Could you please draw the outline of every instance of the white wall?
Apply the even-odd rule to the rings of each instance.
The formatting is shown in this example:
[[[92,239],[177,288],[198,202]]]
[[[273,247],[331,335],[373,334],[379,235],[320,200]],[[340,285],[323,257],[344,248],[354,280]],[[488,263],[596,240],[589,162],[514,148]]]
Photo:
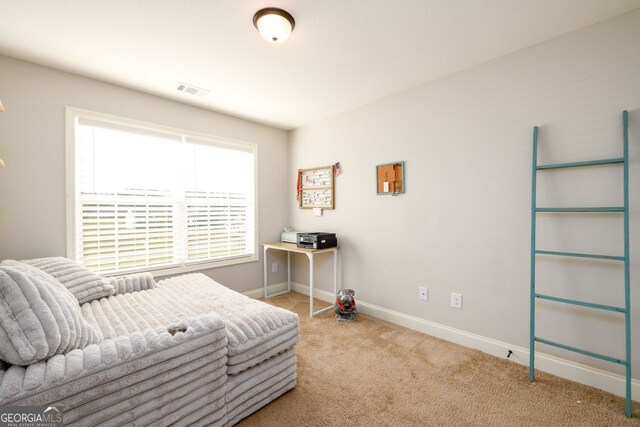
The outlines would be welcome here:
[[[356,290],[356,299],[515,345],[528,346],[529,327],[530,217],[532,126],[540,125],[539,163],[622,156],[621,110],[630,110],[632,303],[634,368],[640,364],[640,214],[640,12],[633,12],[450,76],[292,132],[290,137],[289,192],[290,220],[299,231],[335,231],[342,246],[342,285]],[[539,292],[607,304],[623,305],[623,276],[620,264],[538,257]],[[624,357],[624,330],[621,315],[596,313],[540,301],[538,315],[539,336],[615,356]],[[567,214],[546,216],[538,221],[538,246],[542,248],[622,255],[622,215]],[[593,169],[547,172],[539,178],[539,206],[602,206],[623,204],[621,166],[606,166]],[[317,219],[310,211],[298,209],[293,191],[297,169],[329,164],[340,161],[345,172],[336,179],[336,209]],[[374,165],[399,160],[406,161],[406,194],[396,197],[375,195]],[[547,348],[542,351],[618,372],[618,367]],[[331,263],[328,256],[316,275],[321,289],[330,290]],[[296,256],[294,281],[308,283],[307,260]],[[449,308],[450,291],[463,293],[463,311]],[[429,286],[431,300],[425,303],[417,299],[418,286]],[[640,378],[640,370],[636,369],[633,377]]]
[[[0,156],[7,166],[0,170],[0,259],[23,259],[36,257],[65,255],[65,106],[71,106],[213,135],[254,142],[259,145],[259,242],[277,240],[287,216],[286,169],[288,152],[286,131],[280,130],[86,78],[58,71],[0,55],[0,97],[6,110],[0,114]],[[262,285],[262,265],[259,261],[235,266],[206,270],[206,274],[239,291],[254,289]],[[286,280],[282,270],[269,279],[275,282]]]

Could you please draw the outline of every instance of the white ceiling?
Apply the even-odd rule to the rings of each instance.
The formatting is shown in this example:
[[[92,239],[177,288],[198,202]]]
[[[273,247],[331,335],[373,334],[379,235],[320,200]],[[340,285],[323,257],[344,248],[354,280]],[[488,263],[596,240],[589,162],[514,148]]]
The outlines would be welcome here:
[[[299,127],[376,100],[423,83],[640,7],[639,0],[270,0],[0,0],[0,53],[129,87],[154,94],[287,129]],[[296,27],[290,39],[281,45],[267,44],[252,25],[253,13],[266,6],[283,7],[296,18]],[[203,98],[175,91],[179,81],[207,89],[212,92]]]

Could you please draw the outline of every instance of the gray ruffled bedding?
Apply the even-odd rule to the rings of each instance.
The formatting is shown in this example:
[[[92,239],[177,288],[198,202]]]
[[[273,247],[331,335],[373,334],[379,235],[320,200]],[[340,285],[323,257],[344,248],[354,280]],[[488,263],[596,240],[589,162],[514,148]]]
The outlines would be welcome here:
[[[103,337],[102,341],[26,366],[12,366],[0,363],[0,405],[35,405],[64,404],[64,424],[73,426],[166,425],[186,426],[197,425],[231,426],[296,386],[296,354],[293,346],[299,339],[297,314],[249,298],[230,290],[201,274],[193,274],[164,280],[156,284],[150,275],[127,278],[109,279],[118,294],[81,305],[82,318]]]
[[[115,288],[113,295],[129,293],[152,289],[156,287],[155,279],[151,273],[146,272],[144,273],[139,273],[118,277],[112,277],[105,279],[109,285]]]
[[[208,385],[200,385],[213,391],[226,383],[226,329],[221,319],[211,315],[201,315],[175,324],[135,333],[89,346],[81,350],[75,350],[26,367],[16,366],[0,369],[0,405],[30,405],[63,404],[65,408],[65,424],[92,425],[122,425],[124,421],[148,417],[147,413],[155,411],[162,402],[168,400],[172,401],[189,394],[176,391],[185,375],[202,377]],[[171,334],[176,330],[185,330]]]
[[[298,316],[291,312],[250,298],[229,289],[202,274],[190,274],[159,281],[156,287],[147,291],[121,294],[98,300],[82,305],[83,317],[107,339],[142,331],[171,323],[185,318],[213,312],[225,322],[228,334],[228,374],[234,375],[290,348],[299,340]]]
[[[296,384],[296,374],[297,362],[295,348],[291,349],[235,376],[229,376],[228,389],[226,396],[227,414],[230,426],[234,424],[274,400],[281,395],[294,388]]]

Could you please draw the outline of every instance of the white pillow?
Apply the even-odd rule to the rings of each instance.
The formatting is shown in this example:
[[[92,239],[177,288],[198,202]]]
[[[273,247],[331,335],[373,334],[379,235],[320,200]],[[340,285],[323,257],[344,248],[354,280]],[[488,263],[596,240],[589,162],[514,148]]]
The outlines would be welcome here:
[[[30,266],[15,261],[5,262],[0,265],[0,359],[14,365],[29,365],[49,358],[57,354],[63,354],[75,349],[81,349],[91,344],[96,344],[102,341],[102,335],[83,318],[78,302],[66,288],[51,276]]]
[[[55,278],[67,288],[76,298],[80,304],[107,297],[114,295],[116,291],[115,287],[100,276],[70,259],[59,257],[44,258],[27,260],[21,261],[35,267],[49,274]]]

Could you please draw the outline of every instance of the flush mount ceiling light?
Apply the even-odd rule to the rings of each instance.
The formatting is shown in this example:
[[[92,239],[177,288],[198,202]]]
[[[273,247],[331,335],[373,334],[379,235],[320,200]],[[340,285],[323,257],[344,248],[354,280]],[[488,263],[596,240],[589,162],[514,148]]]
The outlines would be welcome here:
[[[264,39],[271,43],[278,44],[286,41],[289,37],[295,26],[295,21],[291,14],[279,8],[265,8],[260,10],[254,15],[253,20],[254,25]]]

